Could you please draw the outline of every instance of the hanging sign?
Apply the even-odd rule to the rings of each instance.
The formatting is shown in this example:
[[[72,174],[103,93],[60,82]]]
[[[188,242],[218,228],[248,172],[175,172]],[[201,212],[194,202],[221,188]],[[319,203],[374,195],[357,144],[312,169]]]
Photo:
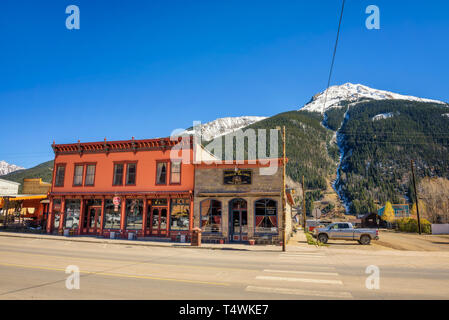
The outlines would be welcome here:
[[[118,210],[118,208],[121,202],[121,198],[117,196],[113,198],[114,210],[116,213]]]

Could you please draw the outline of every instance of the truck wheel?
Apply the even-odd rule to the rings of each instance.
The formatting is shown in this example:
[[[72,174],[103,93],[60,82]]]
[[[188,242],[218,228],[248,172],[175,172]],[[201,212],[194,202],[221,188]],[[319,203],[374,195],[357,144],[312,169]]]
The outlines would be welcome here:
[[[362,235],[360,239],[360,243],[363,245],[369,245],[371,240],[371,238],[367,235]]]
[[[320,234],[318,237],[318,241],[322,243],[326,244],[328,240],[328,236],[325,234]]]

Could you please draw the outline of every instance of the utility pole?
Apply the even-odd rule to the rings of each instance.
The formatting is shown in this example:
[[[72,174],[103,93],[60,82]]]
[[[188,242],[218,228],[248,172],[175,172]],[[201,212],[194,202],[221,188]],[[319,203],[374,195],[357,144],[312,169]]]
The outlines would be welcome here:
[[[306,224],[306,205],[305,200],[306,202],[305,193],[305,189],[304,178],[304,174],[302,177],[302,184],[303,202],[303,228],[305,232]]]
[[[282,251],[286,252],[286,190],[285,192],[286,186],[285,180],[286,176],[286,160],[285,139],[285,126],[283,126],[283,186],[282,193],[283,213],[283,238]]]
[[[417,194],[417,190],[416,186],[414,168],[414,164],[413,160],[410,160],[411,166],[412,175],[413,179],[413,183],[414,191],[416,201],[416,205],[418,224],[418,231],[421,236],[421,227],[420,220],[419,207],[419,203]]]

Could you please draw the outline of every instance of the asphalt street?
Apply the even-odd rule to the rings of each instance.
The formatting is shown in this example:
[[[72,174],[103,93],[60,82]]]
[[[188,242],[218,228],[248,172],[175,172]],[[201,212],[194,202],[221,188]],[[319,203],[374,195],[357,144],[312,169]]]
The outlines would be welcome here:
[[[5,237],[0,237],[0,299],[221,299],[225,300],[242,299],[449,299],[449,252],[428,252],[391,250],[367,250],[347,249],[336,246],[318,247],[303,245],[289,245],[285,254],[280,251],[222,250],[106,244]],[[66,279],[72,275],[66,273],[67,266],[76,266],[80,272],[80,289],[70,289],[66,288]],[[379,288],[367,288],[366,282],[372,271],[366,273],[367,267],[372,265],[379,270]]]

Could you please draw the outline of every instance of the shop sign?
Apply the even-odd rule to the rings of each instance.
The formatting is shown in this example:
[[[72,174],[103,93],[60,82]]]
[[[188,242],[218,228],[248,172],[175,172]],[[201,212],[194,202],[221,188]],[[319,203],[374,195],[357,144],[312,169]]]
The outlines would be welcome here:
[[[60,211],[61,209],[61,202],[59,201],[60,202],[55,201],[53,207],[54,210],[56,211]]]
[[[121,202],[121,198],[117,196],[115,197],[113,197],[114,211],[117,212],[118,210],[118,208]]]
[[[251,180],[252,172],[251,170],[227,170],[229,171],[224,171],[224,184],[227,185],[238,185],[251,184]]]

